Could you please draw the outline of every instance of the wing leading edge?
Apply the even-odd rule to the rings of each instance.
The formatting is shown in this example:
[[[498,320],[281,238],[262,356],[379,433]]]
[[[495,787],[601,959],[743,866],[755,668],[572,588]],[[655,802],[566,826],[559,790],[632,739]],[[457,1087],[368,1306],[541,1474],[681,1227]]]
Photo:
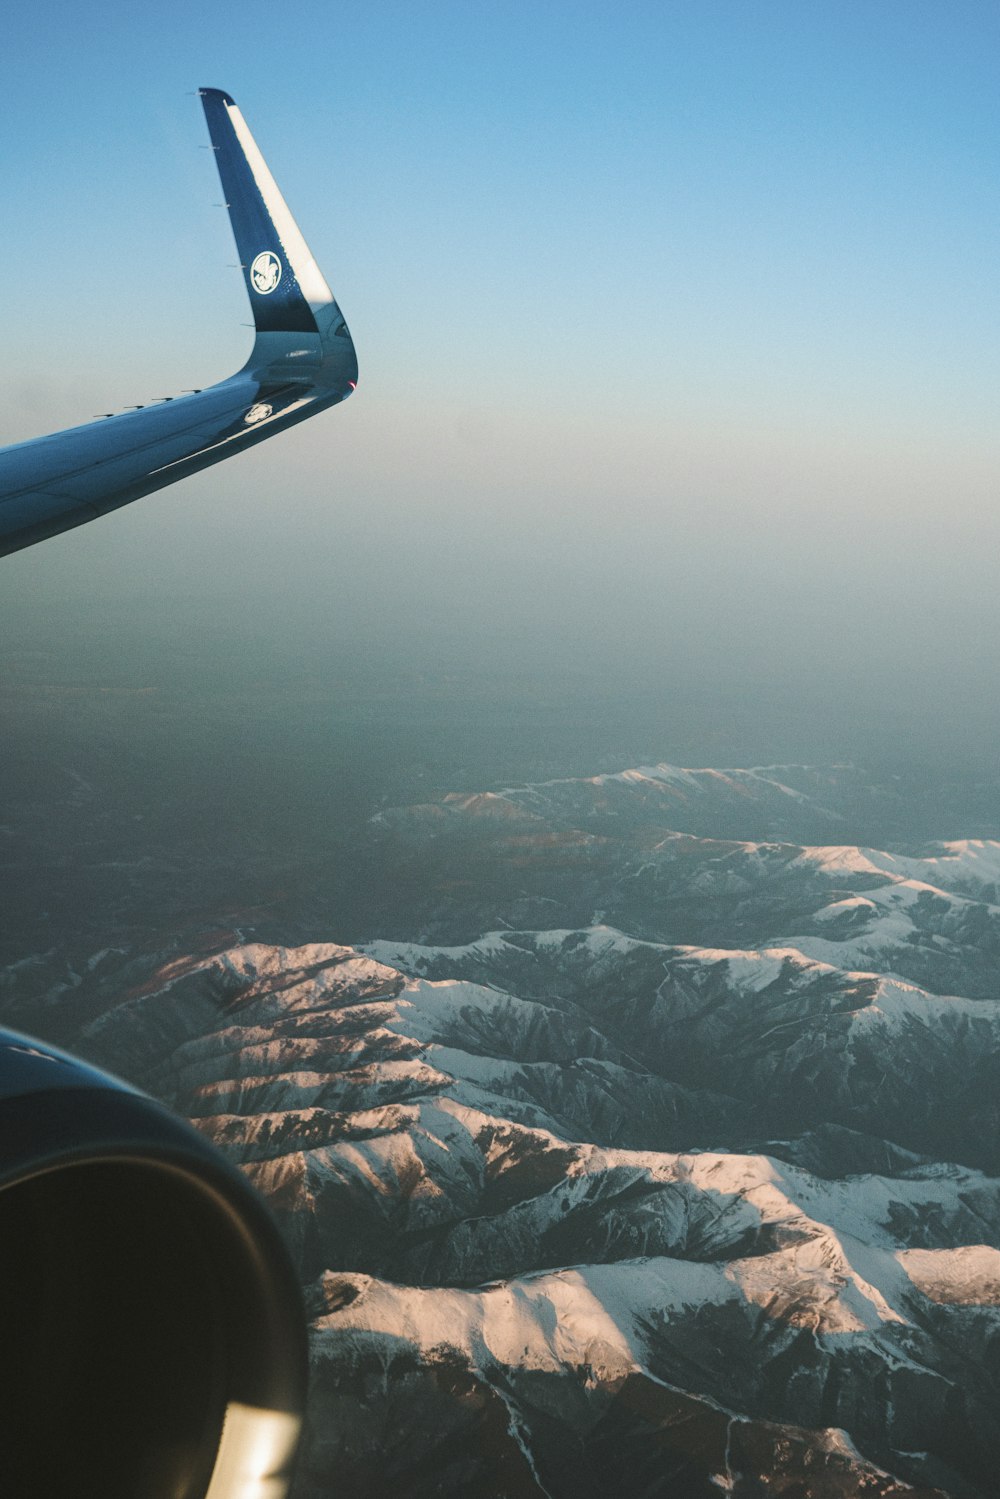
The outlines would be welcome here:
[[[232,97],[214,88],[199,90],[256,326],[255,344],[246,365],[231,377],[207,389],[0,450],[0,555],[13,552],[93,519],[211,465],[345,399],[356,388],[357,363],[354,345],[342,315]]]

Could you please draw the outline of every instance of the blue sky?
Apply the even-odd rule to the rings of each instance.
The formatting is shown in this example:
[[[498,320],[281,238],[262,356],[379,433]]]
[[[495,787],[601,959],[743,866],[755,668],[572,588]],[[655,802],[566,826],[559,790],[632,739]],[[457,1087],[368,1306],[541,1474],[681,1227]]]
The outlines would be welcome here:
[[[4,330],[11,387],[2,437],[12,441],[228,374],[248,348],[243,296],[196,96],[199,84],[223,86],[236,97],[346,314],[360,351],[360,393],[344,408],[237,461],[6,564],[19,607],[92,576],[102,589],[196,590],[209,574],[246,587],[320,586],[326,564],[353,608],[367,604],[369,568],[389,566],[407,620],[440,611],[445,586],[470,606],[500,573],[520,620],[543,632],[556,615],[592,633],[595,595],[616,638],[677,639],[687,624],[738,651],[748,635],[785,670],[816,667],[838,617],[884,633],[892,662],[913,674],[912,634],[934,621],[927,649],[945,665],[971,630],[1000,645],[994,594],[1000,366],[1000,7],[968,0],[664,0],[660,3],[343,3],[86,6],[42,2],[7,19],[0,76],[5,104],[6,257],[18,287]]]

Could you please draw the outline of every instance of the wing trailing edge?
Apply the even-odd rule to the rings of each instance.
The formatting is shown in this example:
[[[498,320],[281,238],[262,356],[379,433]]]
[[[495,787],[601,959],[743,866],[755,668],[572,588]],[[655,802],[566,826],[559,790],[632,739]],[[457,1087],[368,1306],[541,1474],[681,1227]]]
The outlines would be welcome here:
[[[339,307],[288,208],[237,106],[229,95],[215,88],[199,90],[257,331],[251,356],[240,372],[210,388],[0,450],[0,555],[13,552],[98,517],[226,458],[345,399],[355,389],[358,371],[354,344]]]

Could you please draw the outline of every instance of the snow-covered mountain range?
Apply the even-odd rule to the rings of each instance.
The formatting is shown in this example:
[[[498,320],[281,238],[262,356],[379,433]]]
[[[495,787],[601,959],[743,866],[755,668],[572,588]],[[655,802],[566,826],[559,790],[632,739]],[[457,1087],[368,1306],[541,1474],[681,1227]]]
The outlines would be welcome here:
[[[182,1110],[239,1162],[271,1202],[298,1260],[313,1316],[314,1395],[299,1493],[602,1496],[931,1496],[984,1499],[995,1493],[1000,1443],[1000,843],[985,837],[865,848],[837,837],[895,794],[852,771],[788,767],[722,772],[658,767],[465,795],[381,812],[371,826],[364,868],[385,870],[391,916],[347,945],[316,940],[285,947],[244,936],[204,953],[173,947],[98,955],[67,984],[47,961],[9,975],[7,1019],[52,1034]]]

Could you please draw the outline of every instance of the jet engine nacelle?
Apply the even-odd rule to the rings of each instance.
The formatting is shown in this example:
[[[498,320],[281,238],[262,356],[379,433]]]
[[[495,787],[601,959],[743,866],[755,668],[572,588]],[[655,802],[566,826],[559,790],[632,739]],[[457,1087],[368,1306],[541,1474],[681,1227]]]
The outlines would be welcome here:
[[[8,1499],[69,1499],[281,1499],[287,1492],[305,1399],[307,1364],[305,1324],[296,1275],[267,1211],[243,1177],[188,1125],[136,1090],[41,1042],[0,1030],[0,1492]]]

